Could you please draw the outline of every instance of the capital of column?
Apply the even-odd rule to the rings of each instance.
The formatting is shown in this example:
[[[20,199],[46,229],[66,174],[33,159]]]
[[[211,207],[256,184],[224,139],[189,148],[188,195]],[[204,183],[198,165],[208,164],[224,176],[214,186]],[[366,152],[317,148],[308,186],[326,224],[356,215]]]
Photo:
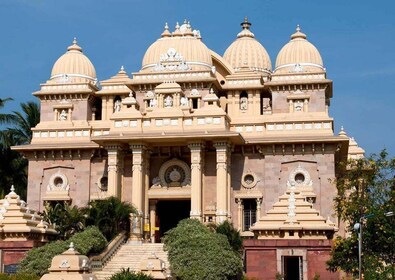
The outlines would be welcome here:
[[[114,153],[122,150],[122,146],[119,144],[107,144],[105,145],[104,146],[104,147],[107,151],[109,153]]]
[[[147,150],[147,146],[145,144],[139,143],[133,143],[129,144],[129,147],[132,151],[132,153],[141,153]]]
[[[205,147],[205,143],[202,141],[198,141],[194,142],[190,142],[188,145],[188,147],[191,151],[192,152],[199,152]]]
[[[229,141],[227,140],[218,140],[213,142],[213,146],[216,148],[217,152],[227,152],[231,147],[231,145]]]

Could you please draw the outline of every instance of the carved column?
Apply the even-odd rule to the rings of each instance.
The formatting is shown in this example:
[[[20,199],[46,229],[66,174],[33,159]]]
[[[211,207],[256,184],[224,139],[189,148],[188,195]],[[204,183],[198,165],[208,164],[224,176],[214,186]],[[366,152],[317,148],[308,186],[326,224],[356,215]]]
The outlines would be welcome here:
[[[231,198],[230,200],[231,194],[231,156],[233,148],[233,146],[229,146],[228,150],[227,159],[227,199],[228,197],[227,202],[228,215],[228,219],[231,220],[231,210],[230,212],[231,206]]]
[[[121,146],[119,145],[109,145],[104,147],[106,148],[108,155],[108,189],[107,194],[108,196],[112,196],[120,198],[120,183],[121,171],[120,160]]]
[[[217,174],[216,178],[217,178],[216,182],[217,186],[216,193],[217,204],[216,217],[216,222],[221,223],[227,219],[228,211],[227,205],[228,205],[228,173],[227,168],[228,170],[228,154],[229,146],[227,141],[219,141],[214,143],[214,147],[216,148]]]
[[[156,210],[157,200],[150,200],[149,204],[150,218],[150,235],[151,243],[155,243],[155,236],[156,218]]]
[[[133,215],[131,218],[131,234],[130,238],[134,241],[141,241],[143,232],[142,224],[142,220],[144,208],[144,196],[143,198],[144,191],[144,171],[143,167],[144,159],[144,154],[145,146],[141,144],[131,144],[130,146],[133,155],[132,164],[132,203],[136,208],[138,212],[137,215]]]
[[[132,159],[132,202],[139,212],[141,213],[144,211],[143,204],[144,180],[145,180],[144,175],[144,171],[143,167],[144,161],[144,154],[145,146],[140,144],[131,144],[130,147],[132,151],[133,158]]]
[[[143,194],[144,214],[144,225],[149,225],[149,219],[150,211],[149,206],[150,208],[148,196],[148,191],[150,183],[149,179],[150,173],[150,161],[151,151],[147,148],[144,153],[143,166],[144,175],[143,186],[143,190],[144,190]],[[144,233],[146,234],[145,239],[149,239],[149,231]]]
[[[259,221],[259,220],[261,216],[261,208],[262,198],[256,198],[256,207],[257,205],[256,214],[256,222]]]
[[[201,142],[195,142],[188,145],[191,151],[191,206],[190,217],[195,218],[201,221],[202,215],[202,164],[203,160],[202,149],[204,148],[204,144]]]
[[[238,224],[237,222],[238,231],[240,231],[241,233],[242,229],[243,215],[243,210],[242,199],[238,198],[236,200],[238,207]]]

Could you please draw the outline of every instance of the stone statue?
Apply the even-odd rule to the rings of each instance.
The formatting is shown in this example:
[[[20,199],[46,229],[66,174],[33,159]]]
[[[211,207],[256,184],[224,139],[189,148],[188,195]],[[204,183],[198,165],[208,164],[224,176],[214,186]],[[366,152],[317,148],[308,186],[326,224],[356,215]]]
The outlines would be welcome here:
[[[243,110],[243,111],[248,109],[248,98],[246,97],[241,97],[240,102],[240,109]]]
[[[120,100],[116,100],[114,104],[114,112],[119,112],[121,109],[121,101]]]
[[[60,114],[59,116],[59,120],[62,121],[68,120],[67,119],[67,114],[66,110],[63,109]]]
[[[294,102],[294,105],[295,111],[299,111],[299,112],[303,110],[303,102],[300,100],[298,100]]]
[[[164,107],[172,107],[173,105],[173,100],[171,96],[169,94],[165,99],[164,105],[166,106]]]
[[[189,105],[188,102],[188,98],[184,96],[182,98],[181,96],[180,102],[181,106],[188,106]]]
[[[263,111],[269,111],[271,110],[270,99],[268,98],[263,98],[262,101],[262,107]]]
[[[149,107],[157,107],[157,99],[155,98],[151,99],[150,99],[149,103]]]

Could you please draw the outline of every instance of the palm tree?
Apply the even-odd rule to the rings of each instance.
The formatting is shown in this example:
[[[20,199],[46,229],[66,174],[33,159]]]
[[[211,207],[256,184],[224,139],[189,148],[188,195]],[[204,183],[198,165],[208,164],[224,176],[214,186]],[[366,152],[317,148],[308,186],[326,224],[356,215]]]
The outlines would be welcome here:
[[[38,104],[32,101],[25,103],[21,103],[20,105],[22,109],[23,113],[17,111],[13,111],[13,114],[8,123],[15,125],[12,127],[7,129],[12,136],[15,141],[14,141],[13,145],[21,145],[30,143],[32,137],[32,133],[31,128],[35,127],[40,121],[40,110]]]
[[[12,118],[12,114],[4,114],[0,113],[0,125],[2,124],[6,124],[10,123],[10,122]],[[14,99],[10,98],[3,98],[5,99],[0,98],[0,109],[2,109],[7,101],[10,101]]]
[[[123,230],[129,231],[129,224],[130,226],[129,217],[130,213],[136,213],[135,208],[130,204],[126,202],[122,202],[119,198],[111,197],[103,200],[92,201],[89,205],[85,210],[87,214],[86,225],[93,225],[97,226],[106,238],[110,240],[117,234]]]
[[[6,129],[0,131],[0,189],[1,187],[0,194],[8,192],[8,191],[13,183],[17,192],[22,198],[26,198],[27,176],[27,170],[28,162],[22,155],[15,151],[11,150],[10,146],[21,145],[30,143],[32,136],[31,128],[36,126],[39,122],[40,118],[40,113],[38,104],[34,102],[28,102],[26,103],[20,103],[23,113],[15,111],[11,114],[0,114],[0,124],[6,124],[11,126]],[[5,102],[11,100],[10,98],[0,99],[0,108],[4,106]]]

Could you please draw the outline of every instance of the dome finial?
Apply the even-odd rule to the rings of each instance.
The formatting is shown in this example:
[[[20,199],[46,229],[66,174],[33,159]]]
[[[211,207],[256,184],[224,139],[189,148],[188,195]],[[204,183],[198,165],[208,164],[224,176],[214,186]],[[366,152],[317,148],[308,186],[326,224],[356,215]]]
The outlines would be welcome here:
[[[291,35],[291,39],[293,39],[300,38],[305,39],[307,38],[306,34],[302,33],[301,30],[300,26],[301,25],[297,24],[296,31],[295,33]]]
[[[251,24],[252,23],[248,22],[248,20],[247,15],[244,19],[244,20],[241,24],[241,25],[243,29],[243,30],[248,29],[250,28]]]
[[[164,30],[162,34],[161,33],[161,37],[170,37],[171,35],[170,30],[169,32],[169,27],[167,22],[165,22]]]
[[[73,39],[72,45],[68,47],[69,48],[66,50],[71,51],[73,50],[82,52],[82,48],[77,44],[77,39],[75,36]]]

